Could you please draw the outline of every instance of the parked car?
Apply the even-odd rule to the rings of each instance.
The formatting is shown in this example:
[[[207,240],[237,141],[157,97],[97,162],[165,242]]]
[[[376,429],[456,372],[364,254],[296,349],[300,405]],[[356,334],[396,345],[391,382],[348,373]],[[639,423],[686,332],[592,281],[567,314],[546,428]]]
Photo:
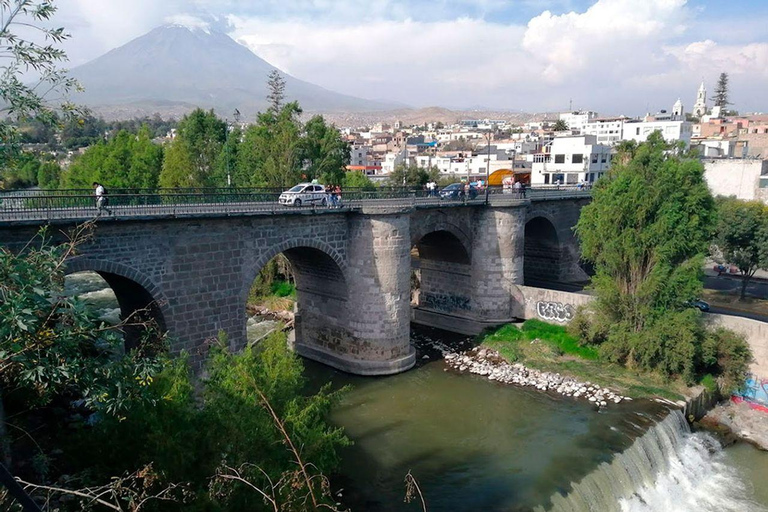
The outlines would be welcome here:
[[[685,303],[686,306],[696,308],[703,312],[707,312],[710,310],[710,306],[707,302],[700,299],[694,299]]]
[[[460,199],[464,197],[464,183],[454,183],[447,186],[441,190],[439,194],[441,199]],[[472,184],[470,184],[469,193],[469,199],[475,199],[478,194],[477,188]]]
[[[318,203],[325,207],[328,203],[328,195],[325,191],[325,187],[321,184],[301,183],[280,194],[278,202],[282,205],[301,207],[304,204],[314,204]]]

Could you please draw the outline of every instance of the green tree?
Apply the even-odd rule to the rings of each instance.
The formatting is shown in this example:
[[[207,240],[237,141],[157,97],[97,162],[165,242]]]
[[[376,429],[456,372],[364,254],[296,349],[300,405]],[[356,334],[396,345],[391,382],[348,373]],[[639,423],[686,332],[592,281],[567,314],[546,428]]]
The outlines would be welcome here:
[[[229,131],[224,145],[217,159],[214,180],[215,183],[223,183],[237,187],[247,187],[249,184],[248,176],[242,173],[238,164],[238,156],[241,149],[241,143],[243,135],[242,131],[238,126],[234,126]]]
[[[345,173],[342,185],[345,188],[361,189],[367,191],[372,191],[376,189],[376,185],[361,171],[349,171]]]
[[[65,52],[57,46],[70,37],[62,28],[50,28],[51,21],[57,9],[52,1],[16,0],[2,0],[0,4],[0,169],[4,169],[17,154],[19,138],[16,126],[21,122],[33,119],[50,126],[60,118],[74,114],[78,111],[67,99],[68,93],[80,86],[59,66],[68,59]],[[34,83],[28,83],[29,70],[37,77]]]
[[[282,110],[285,98],[285,80],[277,69],[273,69],[269,74],[267,83],[269,94],[268,92],[267,100],[269,104],[269,111],[276,115]]]
[[[46,162],[41,164],[38,170],[37,179],[38,186],[43,189],[56,189],[60,187],[61,171],[60,166],[54,162]]]
[[[719,76],[717,84],[714,95],[714,104],[724,109],[730,104],[729,99],[729,77],[727,73],[723,72]]]
[[[249,177],[250,186],[284,187],[293,185],[301,180],[302,130],[298,118],[302,111],[297,102],[290,102],[282,107],[278,114],[270,110],[258,115],[257,122],[246,129],[238,157],[239,173]]]
[[[554,123],[553,127],[553,131],[559,132],[561,131],[565,131],[569,130],[569,126],[568,125],[564,120],[560,119]]]
[[[140,188],[156,188],[163,163],[163,148],[153,143],[148,128],[142,127],[137,134],[122,130],[109,140],[101,141],[90,147],[71,164],[64,175],[64,184],[70,188],[89,188],[94,181],[104,183],[107,188],[133,189]]]
[[[636,149],[634,157],[626,163],[618,162],[593,189],[593,202],[583,208],[576,229],[584,258],[594,263],[596,272],[592,286],[596,294],[588,335],[591,342],[601,343],[602,354],[611,360],[669,375],[678,375],[691,382],[701,361],[701,330],[696,312],[684,304],[701,292],[701,270],[715,221],[714,203],[703,177],[703,167],[699,161],[677,156],[659,133],[655,133]]]
[[[303,162],[302,171],[308,180],[317,178],[326,184],[337,185],[342,183],[346,169],[350,161],[350,151],[349,144],[343,140],[338,129],[331,125],[327,124],[322,116],[316,115],[309,120],[304,127],[304,135],[301,148],[301,155]]]
[[[414,165],[407,166],[401,164],[396,167],[394,171],[390,175],[388,181],[391,186],[423,187],[428,182],[432,180],[438,181],[439,177],[439,171],[434,167],[430,170]]]
[[[12,413],[14,425],[25,431],[24,419],[30,419],[39,426],[41,416],[46,414],[40,408],[60,399],[71,408],[73,400],[82,400],[88,410],[114,414],[122,412],[132,400],[147,399],[144,385],[161,369],[162,362],[152,355],[161,345],[141,343],[135,351],[123,354],[123,343],[117,327],[106,326],[96,319],[79,300],[65,296],[63,292],[63,270],[65,261],[86,238],[88,225],[73,233],[71,243],[53,246],[44,231],[20,253],[13,253],[5,248],[0,248],[0,336],[0,391],[2,398],[0,410]],[[3,446],[6,460],[15,446]],[[18,441],[22,447],[29,440],[25,437]],[[5,428],[5,419],[0,416],[0,428]]]
[[[759,269],[768,269],[768,207],[757,201],[747,202],[732,198],[723,198],[718,200],[718,220],[713,250],[714,248],[718,261],[735,265],[741,273],[742,279],[740,295],[740,300],[744,300],[749,282]]]
[[[222,187],[227,183],[217,182],[216,164],[227,137],[227,126],[225,122],[216,116],[212,109],[207,112],[199,108],[186,115],[179,123],[176,137],[168,147],[159,180],[160,186],[165,188],[186,187]]]

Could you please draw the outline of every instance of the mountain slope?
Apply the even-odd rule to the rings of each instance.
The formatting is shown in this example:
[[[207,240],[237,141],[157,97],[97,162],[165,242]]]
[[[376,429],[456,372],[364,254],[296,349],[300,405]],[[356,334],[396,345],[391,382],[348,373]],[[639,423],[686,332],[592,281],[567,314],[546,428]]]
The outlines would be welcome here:
[[[216,109],[221,115],[228,115],[236,108],[247,115],[266,108],[267,77],[274,67],[222,32],[188,28],[178,25],[167,25],[158,28],[115,49],[94,60],[71,70],[71,74],[85,87],[85,92],[73,98],[76,102],[95,107],[135,106],[139,109],[147,107],[162,111],[162,107],[197,106]],[[320,111],[366,111],[392,108],[397,106],[340,94],[284,74],[286,81],[286,100],[298,100],[305,110]]]

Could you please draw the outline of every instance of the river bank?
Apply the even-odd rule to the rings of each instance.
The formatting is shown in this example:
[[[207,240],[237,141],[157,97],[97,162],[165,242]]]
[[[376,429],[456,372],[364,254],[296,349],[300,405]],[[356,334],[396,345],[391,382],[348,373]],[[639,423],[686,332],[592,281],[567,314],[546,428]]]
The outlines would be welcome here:
[[[748,443],[764,451],[768,451],[768,411],[752,407],[748,402],[730,400],[721,403],[713,408],[699,421],[698,426],[703,429],[717,433],[722,438],[724,443],[730,444],[738,440]]]

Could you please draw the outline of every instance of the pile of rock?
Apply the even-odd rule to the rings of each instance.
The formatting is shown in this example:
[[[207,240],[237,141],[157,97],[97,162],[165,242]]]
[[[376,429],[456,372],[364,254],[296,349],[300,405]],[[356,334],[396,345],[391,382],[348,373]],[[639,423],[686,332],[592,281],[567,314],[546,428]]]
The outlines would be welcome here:
[[[450,353],[445,355],[446,364],[450,367],[462,371],[485,376],[489,379],[507,384],[534,387],[539,390],[552,392],[565,396],[584,399],[595,404],[598,408],[606,406],[610,403],[618,403],[632,398],[623,396],[607,388],[603,388],[589,382],[581,382],[574,378],[528,368],[520,363],[509,363],[496,351],[481,347],[477,347],[466,352],[460,353]]]

